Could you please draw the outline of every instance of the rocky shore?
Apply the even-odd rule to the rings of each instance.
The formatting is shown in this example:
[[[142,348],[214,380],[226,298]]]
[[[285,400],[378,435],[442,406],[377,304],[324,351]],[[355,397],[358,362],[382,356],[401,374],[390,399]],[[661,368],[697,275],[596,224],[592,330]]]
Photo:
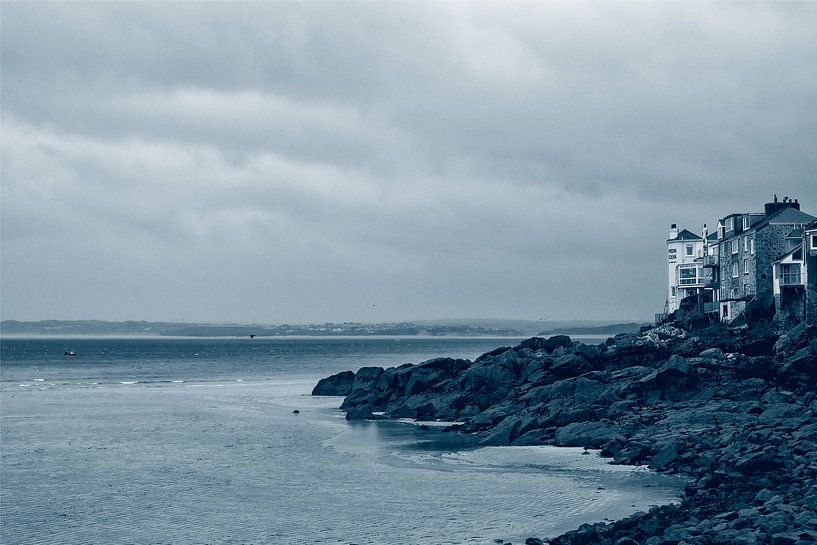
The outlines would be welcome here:
[[[685,329],[676,324],[645,329],[638,334],[616,336],[597,346],[574,342],[567,336],[528,339],[517,346],[494,349],[473,361],[445,358],[393,368],[368,367],[322,379],[312,395],[343,395],[347,419],[404,418],[464,422],[448,428],[448,432],[477,434],[485,445],[538,445],[581,446],[600,451],[614,463],[646,465],[658,471],[681,474],[688,478],[681,503],[657,507],[613,523],[586,524],[574,531],[550,539],[530,537],[526,544],[581,545],[688,545],[712,543],[790,545],[817,544],[817,328],[801,324],[780,335],[768,324],[736,332],[720,327]]]

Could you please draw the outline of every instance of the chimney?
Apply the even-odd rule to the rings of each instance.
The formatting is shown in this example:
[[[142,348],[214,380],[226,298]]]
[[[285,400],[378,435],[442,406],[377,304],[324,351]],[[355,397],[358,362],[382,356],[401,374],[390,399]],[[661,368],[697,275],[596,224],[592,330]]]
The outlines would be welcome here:
[[[669,233],[669,239],[672,240],[676,239],[678,237],[679,233],[678,229],[676,224],[671,224],[670,230]]]
[[[800,210],[800,204],[797,199],[790,199],[787,195],[780,202],[775,194],[773,202],[765,203],[764,208],[765,216],[768,217],[786,208],[793,208],[796,210]]]

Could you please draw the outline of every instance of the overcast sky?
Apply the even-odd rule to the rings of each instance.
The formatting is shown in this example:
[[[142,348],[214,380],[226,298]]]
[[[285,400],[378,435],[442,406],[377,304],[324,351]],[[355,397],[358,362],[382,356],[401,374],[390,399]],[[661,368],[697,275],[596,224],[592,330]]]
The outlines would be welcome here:
[[[731,212],[759,210],[775,194],[799,198],[805,212],[817,213],[817,3],[718,4],[281,3],[2,3],[2,319],[122,319],[279,323],[410,320],[428,318],[647,319],[664,307],[666,238],[670,222],[695,230]]]

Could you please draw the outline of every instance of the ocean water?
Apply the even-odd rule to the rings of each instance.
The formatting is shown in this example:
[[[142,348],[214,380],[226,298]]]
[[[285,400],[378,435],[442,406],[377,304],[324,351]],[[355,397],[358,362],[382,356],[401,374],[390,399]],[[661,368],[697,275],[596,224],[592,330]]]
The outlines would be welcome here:
[[[518,339],[381,338],[159,339],[2,339],[0,355],[0,543],[30,543],[176,543],[487,544],[499,539],[521,544],[528,536],[553,536],[587,522],[618,518],[679,497],[680,481],[638,468],[611,466],[595,454],[583,455],[582,450],[544,447],[479,447],[468,437],[396,422],[347,422],[338,408],[342,398],[309,396],[316,380],[338,371],[370,365],[390,366],[445,355],[472,359],[496,346],[517,344]]]

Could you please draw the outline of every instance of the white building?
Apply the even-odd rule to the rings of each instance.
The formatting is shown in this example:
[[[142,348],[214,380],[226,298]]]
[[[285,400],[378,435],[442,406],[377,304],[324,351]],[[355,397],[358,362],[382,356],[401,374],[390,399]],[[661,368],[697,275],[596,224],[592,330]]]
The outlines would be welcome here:
[[[704,225],[703,237],[684,229],[679,231],[675,223],[670,229],[669,237],[667,243],[668,284],[665,311],[669,315],[679,308],[681,300],[691,295],[702,294],[706,291],[711,291],[713,286],[713,264],[718,261],[706,258],[717,254],[717,244],[711,244],[716,238],[716,233],[709,235]]]

